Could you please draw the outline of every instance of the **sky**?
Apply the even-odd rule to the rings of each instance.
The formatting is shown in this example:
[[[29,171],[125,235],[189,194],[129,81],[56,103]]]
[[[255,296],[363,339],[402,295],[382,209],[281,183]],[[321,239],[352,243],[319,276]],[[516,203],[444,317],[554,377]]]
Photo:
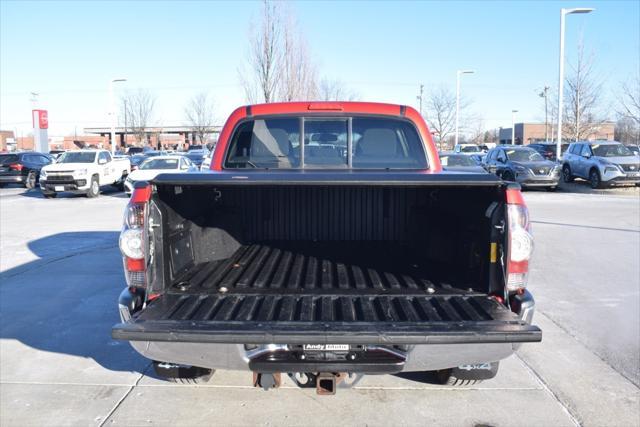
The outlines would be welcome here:
[[[468,113],[480,119],[484,128],[511,127],[511,110],[518,110],[516,122],[544,121],[544,101],[537,95],[545,85],[558,88],[559,17],[561,8],[594,7],[594,13],[567,16],[566,37],[567,64],[574,61],[580,39],[593,59],[596,76],[603,83],[601,112],[607,119],[615,119],[616,97],[622,83],[640,72],[640,1],[577,1],[366,2],[306,1],[290,3],[321,77],[340,81],[363,101],[390,102],[418,107],[417,97],[420,84],[424,84],[426,97],[429,91],[444,85],[455,91],[456,70],[471,69],[476,73],[462,76],[461,93],[469,102]],[[207,1],[78,2],[0,0],[0,130],[14,130],[18,136],[31,132],[31,92],[39,93],[37,107],[49,110],[50,137],[81,133],[84,127],[108,126],[108,83],[113,78],[126,78],[128,82],[116,84],[116,97],[128,90],[146,88],[156,96],[155,125],[186,125],[184,109],[191,96],[204,91],[215,101],[216,121],[221,125],[234,108],[247,103],[237,73],[247,58],[252,25],[257,22],[262,3],[250,1],[227,2]]]

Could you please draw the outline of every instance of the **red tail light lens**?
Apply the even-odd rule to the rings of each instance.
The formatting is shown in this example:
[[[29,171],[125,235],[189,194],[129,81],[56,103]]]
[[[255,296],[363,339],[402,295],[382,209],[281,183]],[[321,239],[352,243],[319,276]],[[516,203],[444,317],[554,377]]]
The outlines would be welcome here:
[[[23,171],[21,170],[25,167],[22,164],[18,163],[13,163],[9,165],[9,168],[12,170],[19,171]]]
[[[528,210],[519,190],[511,189],[507,189],[507,203],[508,233],[509,243],[507,265],[507,287],[508,291],[513,292],[526,288],[528,277],[529,263],[534,247],[534,242],[531,234]]]
[[[134,189],[132,196],[125,210],[123,230],[120,235],[119,244],[123,259],[126,280],[129,287],[146,287],[147,249],[147,238],[146,223],[148,203],[151,196],[151,186],[146,186]]]

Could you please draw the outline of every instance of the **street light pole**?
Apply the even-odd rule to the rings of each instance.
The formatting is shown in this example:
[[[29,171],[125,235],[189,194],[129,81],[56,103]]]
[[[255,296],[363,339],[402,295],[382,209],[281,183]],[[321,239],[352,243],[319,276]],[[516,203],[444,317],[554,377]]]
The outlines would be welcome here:
[[[421,117],[423,113],[423,94],[424,86],[422,83],[420,86],[420,91],[418,96],[417,97],[418,101],[419,99],[419,110]]]
[[[113,84],[116,82],[124,82],[127,80],[124,78],[120,78],[116,79],[111,79],[109,83],[110,112],[111,137],[111,152],[112,156],[115,156],[115,148],[116,144],[115,137],[115,105],[113,93]]]
[[[543,90],[539,95],[539,96],[544,98],[545,106],[545,141],[549,141],[548,130],[548,90],[551,88],[548,86],[544,86]]]
[[[459,137],[459,111],[460,89],[460,78],[461,74],[472,74],[475,72],[472,70],[457,70],[456,75],[456,104],[455,127],[455,145],[458,145]]]
[[[559,59],[559,73],[558,96],[558,116],[557,137],[556,158],[560,159],[561,154],[562,136],[562,126],[563,104],[563,91],[564,69],[564,44],[565,22],[565,16],[569,14],[584,13],[589,13],[595,9],[591,8],[578,8],[566,9],[562,8],[560,12],[560,36]]]
[[[519,110],[512,110],[512,120],[511,141],[511,145],[515,145],[515,113],[519,112],[517,111]]]

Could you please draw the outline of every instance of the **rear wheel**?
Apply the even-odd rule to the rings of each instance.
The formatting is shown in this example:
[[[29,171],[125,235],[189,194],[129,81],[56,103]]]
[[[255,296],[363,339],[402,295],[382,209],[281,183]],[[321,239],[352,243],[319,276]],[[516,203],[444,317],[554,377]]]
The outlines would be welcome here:
[[[573,182],[574,178],[574,176],[572,175],[570,167],[568,165],[564,165],[562,170],[563,180],[565,183],[569,183]]]
[[[174,382],[192,384],[204,383],[208,381],[215,371],[211,369],[193,366],[175,364],[166,362],[153,361],[153,367],[157,376],[163,379]]]
[[[589,180],[591,187],[591,188],[596,189],[602,188],[602,183],[599,171],[596,169],[592,169],[589,173]]]
[[[437,378],[440,384],[451,386],[469,386],[481,383],[484,380],[490,379],[495,377],[498,371],[499,366],[499,362],[492,362],[488,363],[471,365],[465,365],[458,367],[436,371]]]
[[[98,178],[94,175],[91,180],[89,189],[86,195],[89,198],[94,198],[98,196],[100,192],[100,188]]]
[[[502,176],[503,180],[508,181],[515,182],[515,177],[513,173],[509,171],[505,171]]]
[[[36,175],[35,171],[30,171],[24,183],[24,187],[28,189],[32,189],[35,188],[36,184]]]

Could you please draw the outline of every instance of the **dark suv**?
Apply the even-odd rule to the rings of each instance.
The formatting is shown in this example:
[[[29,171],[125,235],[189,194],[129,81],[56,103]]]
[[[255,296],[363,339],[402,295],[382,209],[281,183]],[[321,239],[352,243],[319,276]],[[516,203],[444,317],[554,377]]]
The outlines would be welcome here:
[[[42,167],[52,163],[52,157],[47,154],[36,152],[19,152],[21,153],[0,154],[0,186],[10,183],[21,183],[24,187],[29,189],[34,188],[39,180],[40,171]]]
[[[535,150],[547,160],[554,161],[556,160],[556,153],[557,147],[555,143],[533,143],[526,146]],[[569,146],[568,142],[567,144],[561,144],[561,157],[565,153]]]

